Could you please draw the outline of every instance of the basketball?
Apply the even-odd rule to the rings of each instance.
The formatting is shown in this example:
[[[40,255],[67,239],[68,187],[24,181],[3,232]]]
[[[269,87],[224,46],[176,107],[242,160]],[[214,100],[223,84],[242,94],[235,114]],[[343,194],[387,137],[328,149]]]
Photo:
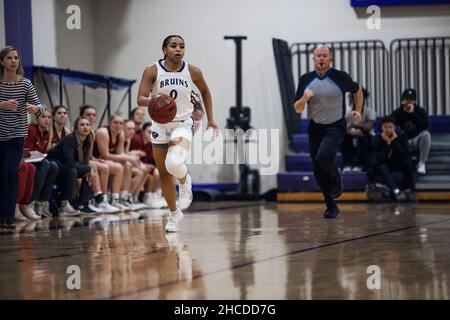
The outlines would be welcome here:
[[[163,94],[159,94],[159,95],[152,97],[149,104],[148,109],[149,114],[152,120],[158,123],[163,124],[171,122],[175,118],[177,111],[177,107],[174,99],[167,95]]]

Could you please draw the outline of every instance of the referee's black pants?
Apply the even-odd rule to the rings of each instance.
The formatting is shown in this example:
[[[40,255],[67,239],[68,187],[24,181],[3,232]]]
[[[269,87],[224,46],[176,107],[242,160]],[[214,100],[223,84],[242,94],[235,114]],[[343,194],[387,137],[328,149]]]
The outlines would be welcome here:
[[[326,200],[331,200],[332,190],[336,185],[339,172],[336,162],[336,153],[340,148],[345,136],[346,128],[346,122],[344,118],[334,123],[325,125],[316,123],[311,120],[308,127],[309,142],[310,156],[312,161],[315,178]]]

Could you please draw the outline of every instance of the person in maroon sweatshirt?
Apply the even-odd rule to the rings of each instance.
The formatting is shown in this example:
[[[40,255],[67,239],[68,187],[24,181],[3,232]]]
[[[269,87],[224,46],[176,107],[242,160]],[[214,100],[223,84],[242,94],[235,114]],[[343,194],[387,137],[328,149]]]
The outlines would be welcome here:
[[[19,207],[20,211],[28,218],[32,220],[37,220],[43,217],[51,217],[49,202],[56,179],[58,175],[58,165],[53,161],[45,159],[44,160],[34,163],[36,170],[35,182],[31,199],[32,201],[29,206],[21,205]],[[40,116],[36,117],[35,122],[28,125],[28,134],[25,140],[24,146],[25,150],[25,157],[42,157],[46,154],[50,141],[50,135],[49,131],[52,117],[50,111],[45,111]]]

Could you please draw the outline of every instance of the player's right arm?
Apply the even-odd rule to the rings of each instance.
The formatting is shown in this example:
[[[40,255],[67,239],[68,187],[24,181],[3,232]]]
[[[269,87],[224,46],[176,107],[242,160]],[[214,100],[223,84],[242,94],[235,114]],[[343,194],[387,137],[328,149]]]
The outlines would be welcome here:
[[[310,74],[305,74],[300,77],[298,87],[295,96],[295,100],[294,107],[296,112],[298,113],[302,113],[305,107],[306,103],[310,100],[313,95],[312,91],[311,90],[307,88],[307,83],[308,83],[312,80],[310,76]]]
[[[295,102],[294,107],[296,112],[298,113],[302,113],[305,107],[306,103],[310,100],[313,95],[313,93],[310,89],[306,89],[304,92],[303,96],[300,99]]]
[[[151,98],[150,99],[151,90],[156,80],[157,76],[157,67],[154,63],[153,65],[146,67],[143,73],[139,87],[138,94],[137,102],[138,106],[145,107],[149,105]]]

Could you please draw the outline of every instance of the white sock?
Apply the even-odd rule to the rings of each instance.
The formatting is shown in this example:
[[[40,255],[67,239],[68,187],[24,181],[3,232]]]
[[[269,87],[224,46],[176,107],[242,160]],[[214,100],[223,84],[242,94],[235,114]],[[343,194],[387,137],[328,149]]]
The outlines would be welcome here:
[[[119,200],[119,194],[118,193],[114,193],[111,195],[112,201],[116,201]]]
[[[120,194],[120,198],[121,200],[125,200],[125,201],[129,199],[129,195],[128,191],[121,191]]]

